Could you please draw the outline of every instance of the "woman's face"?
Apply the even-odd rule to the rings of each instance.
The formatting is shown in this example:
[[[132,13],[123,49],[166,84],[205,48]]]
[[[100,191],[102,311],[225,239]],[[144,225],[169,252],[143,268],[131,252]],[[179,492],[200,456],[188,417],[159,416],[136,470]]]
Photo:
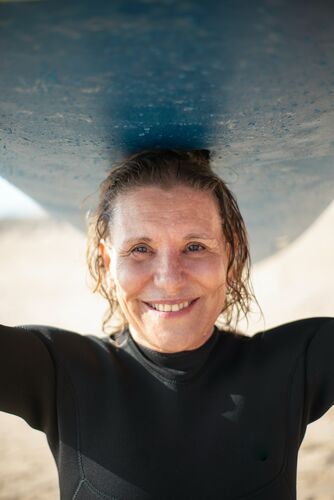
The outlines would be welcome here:
[[[102,245],[104,259],[121,308],[129,323],[130,332],[136,341],[152,349],[163,352],[175,352],[194,349],[202,345],[211,336],[214,324],[225,303],[226,289],[227,256],[218,205],[214,197],[209,193],[180,185],[167,190],[155,186],[139,187],[119,195],[116,201],[109,246]]]

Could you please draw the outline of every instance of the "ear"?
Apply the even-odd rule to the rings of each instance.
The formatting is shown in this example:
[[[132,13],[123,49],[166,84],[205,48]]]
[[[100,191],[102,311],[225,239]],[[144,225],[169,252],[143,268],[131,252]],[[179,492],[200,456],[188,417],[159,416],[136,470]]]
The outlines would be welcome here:
[[[106,243],[104,239],[101,239],[99,245],[99,252],[102,257],[106,273],[106,280],[107,286],[109,290],[113,290],[114,288],[114,281],[112,276],[111,267],[111,251],[110,246]]]
[[[99,245],[99,252],[102,257],[104,265],[105,268],[107,272],[109,272],[110,266],[110,260],[111,262],[110,254],[110,250],[106,243],[104,239],[101,239]]]

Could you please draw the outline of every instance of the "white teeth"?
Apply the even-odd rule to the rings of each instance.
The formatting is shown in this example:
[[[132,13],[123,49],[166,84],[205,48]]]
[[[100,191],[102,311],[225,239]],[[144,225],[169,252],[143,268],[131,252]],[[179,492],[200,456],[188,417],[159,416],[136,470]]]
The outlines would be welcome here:
[[[178,304],[154,304],[154,303],[149,305],[160,312],[174,312],[179,311],[186,307],[190,304],[190,301],[189,301]]]

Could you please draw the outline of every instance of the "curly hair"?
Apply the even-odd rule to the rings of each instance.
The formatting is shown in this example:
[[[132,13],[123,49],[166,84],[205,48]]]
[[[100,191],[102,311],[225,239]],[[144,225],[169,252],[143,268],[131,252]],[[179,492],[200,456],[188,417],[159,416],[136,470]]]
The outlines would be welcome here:
[[[242,316],[246,317],[250,309],[250,304],[254,296],[250,281],[250,257],[248,240],[245,225],[234,196],[225,183],[212,169],[210,151],[204,149],[196,150],[157,149],[142,151],[127,158],[114,166],[107,177],[101,184],[98,205],[94,213],[89,216],[88,223],[88,234],[87,257],[88,266],[94,285],[94,291],[100,293],[108,302],[108,309],[104,318],[102,327],[104,332],[114,336],[115,340],[128,325],[119,305],[115,295],[108,285],[108,278],[102,255],[99,249],[100,241],[108,239],[113,220],[113,209],[118,195],[136,187],[153,186],[169,189],[179,185],[183,185],[211,193],[217,199],[221,216],[222,230],[228,249],[227,285],[226,300],[216,324],[231,330],[232,321],[236,325]]]

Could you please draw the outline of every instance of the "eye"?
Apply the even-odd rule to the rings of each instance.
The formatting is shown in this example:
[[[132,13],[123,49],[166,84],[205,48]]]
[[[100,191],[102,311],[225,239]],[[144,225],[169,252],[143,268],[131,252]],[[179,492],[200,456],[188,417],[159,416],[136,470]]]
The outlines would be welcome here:
[[[144,254],[149,252],[149,250],[147,246],[141,245],[139,245],[135,247],[131,250],[131,253],[136,254]]]
[[[192,243],[188,245],[187,248],[191,253],[195,253],[204,250],[204,246],[200,244],[196,243]]]

